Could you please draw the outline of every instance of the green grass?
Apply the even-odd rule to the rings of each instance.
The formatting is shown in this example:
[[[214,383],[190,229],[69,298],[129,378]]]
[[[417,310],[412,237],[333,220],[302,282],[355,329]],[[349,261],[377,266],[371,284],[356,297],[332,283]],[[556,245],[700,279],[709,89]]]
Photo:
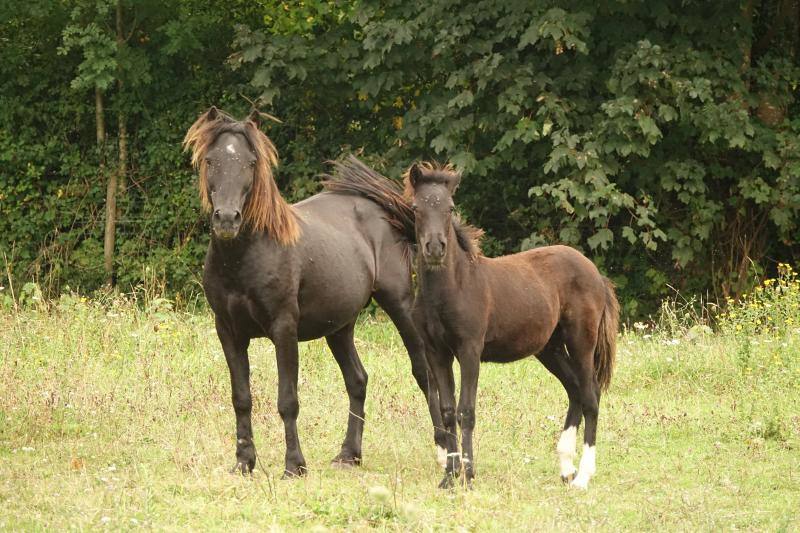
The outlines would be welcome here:
[[[299,432],[310,472],[304,480],[280,481],[284,450],[282,425],[276,410],[276,378],[273,348],[267,340],[256,341],[251,349],[254,429],[260,464],[252,479],[231,475],[235,442],[228,373],[210,315],[177,313],[157,301],[145,312],[126,302],[109,305],[66,296],[56,305],[0,314],[0,530],[86,529],[253,530],[347,529],[430,530],[678,529],[797,530],[800,501],[800,329],[767,336],[667,336],[656,331],[621,336],[616,375],[601,404],[597,474],[587,492],[571,490],[560,483],[555,448],[566,407],[566,396],[558,383],[534,358],[515,364],[482,366],[476,431],[477,479],[473,490],[440,491],[429,419],[397,333],[385,319],[363,319],[357,330],[357,344],[369,376],[363,467],[342,471],[329,466],[344,433],[348,405],[338,368],[321,340],[301,345]]]

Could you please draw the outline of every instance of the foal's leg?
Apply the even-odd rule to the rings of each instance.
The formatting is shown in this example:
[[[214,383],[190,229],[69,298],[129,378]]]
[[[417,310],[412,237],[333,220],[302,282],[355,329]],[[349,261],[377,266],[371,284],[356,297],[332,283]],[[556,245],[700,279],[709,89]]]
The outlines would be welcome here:
[[[350,405],[346,436],[339,453],[333,460],[333,464],[357,465],[361,463],[362,453],[361,448],[365,414],[364,409],[368,377],[366,372],[362,365],[355,347],[353,337],[354,321],[335,333],[325,338],[341,370],[349,398]]]
[[[556,449],[559,458],[561,479],[566,483],[572,482],[578,472],[573,463],[576,452],[577,431],[582,418],[582,411],[577,378],[569,363],[563,343],[560,339],[546,347],[538,357],[544,366],[554,375],[558,378],[568,395],[569,404],[562,432]]]
[[[462,351],[459,359],[461,371],[461,387],[458,408],[458,420],[462,433],[462,455],[461,459],[464,465],[466,482],[469,486],[474,476],[473,432],[475,425],[475,412],[480,364],[480,349],[466,349]]]
[[[246,338],[237,338],[233,332],[217,317],[215,322],[217,331],[228,365],[230,374],[232,395],[232,402],[236,417],[236,434],[237,438],[236,463],[231,472],[251,473],[255,466],[256,456],[252,433],[251,418],[252,403],[249,380],[250,370],[247,350],[250,340]]]
[[[570,485],[579,488],[587,489],[591,477],[596,473],[596,450],[595,445],[597,422],[599,410],[600,389],[595,376],[594,367],[594,355],[597,339],[597,330],[595,326],[594,331],[590,328],[572,328],[575,333],[566,332],[567,346],[570,358],[578,380],[578,392],[585,421],[584,444],[577,475]]]
[[[425,345],[414,324],[411,313],[412,303],[411,298],[400,289],[383,289],[374,295],[377,301],[390,317],[400,334],[410,358],[412,369],[412,373],[419,387],[425,395],[434,429],[434,438],[437,450],[437,460],[442,467],[446,467],[446,438],[447,434],[444,428],[439,401],[439,394],[429,375],[425,352]]]
[[[435,351],[429,346],[427,347],[432,374],[436,382],[441,408],[441,415],[445,432],[446,461],[444,477],[440,483],[438,488],[449,488],[453,486],[455,477],[460,473],[461,464],[457,448],[455,402],[454,392],[453,359],[452,354],[442,354]]]
[[[298,370],[299,363],[297,331],[296,321],[292,319],[283,319],[276,322],[273,328],[272,338],[275,345],[278,374],[278,411],[284,423],[286,445],[284,478],[304,475],[306,471],[306,463],[301,450],[297,431],[296,422],[299,412],[299,404],[297,394]]]

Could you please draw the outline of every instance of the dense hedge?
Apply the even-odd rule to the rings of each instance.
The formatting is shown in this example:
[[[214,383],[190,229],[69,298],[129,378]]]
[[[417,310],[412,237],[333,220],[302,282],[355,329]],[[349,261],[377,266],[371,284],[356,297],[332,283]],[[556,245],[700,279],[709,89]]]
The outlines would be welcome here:
[[[238,114],[248,110],[247,96],[283,121],[266,126],[283,157],[278,182],[293,201],[316,192],[323,161],[355,149],[379,169],[395,176],[415,158],[450,159],[466,175],[457,199],[466,218],[488,230],[484,251],[491,255],[559,241],[582,248],[618,283],[628,316],[650,312],[673,288],[711,298],[738,295],[781,261],[796,263],[800,257],[800,125],[796,104],[800,9],[796,0],[728,2],[548,2],[513,1],[253,2],[72,0],[57,3],[41,0],[0,9],[0,246],[17,280],[35,278],[51,292],[69,286],[91,291],[103,282],[103,228],[106,176],[116,168],[118,119],[123,116],[129,139],[130,167],[119,192],[115,282],[125,290],[152,276],[162,277],[171,292],[187,295],[200,290],[197,282],[208,233],[196,199],[193,176],[179,145],[184,132],[198,113],[212,103]],[[94,87],[104,90],[107,140],[102,151],[96,144]],[[122,41],[114,24],[117,6],[122,16]]]

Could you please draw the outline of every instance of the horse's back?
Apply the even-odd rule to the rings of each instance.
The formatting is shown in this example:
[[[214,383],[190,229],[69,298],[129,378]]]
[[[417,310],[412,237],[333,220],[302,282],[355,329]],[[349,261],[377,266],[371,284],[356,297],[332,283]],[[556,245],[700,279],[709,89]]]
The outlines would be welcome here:
[[[558,325],[565,320],[579,320],[588,315],[600,317],[605,301],[605,291],[603,279],[595,265],[580,252],[567,246],[556,245],[533,249],[515,254],[492,259],[482,258],[491,294],[492,320],[487,336],[486,360],[493,360],[492,355],[497,354],[497,360],[513,360],[511,352],[533,354],[543,349]]]

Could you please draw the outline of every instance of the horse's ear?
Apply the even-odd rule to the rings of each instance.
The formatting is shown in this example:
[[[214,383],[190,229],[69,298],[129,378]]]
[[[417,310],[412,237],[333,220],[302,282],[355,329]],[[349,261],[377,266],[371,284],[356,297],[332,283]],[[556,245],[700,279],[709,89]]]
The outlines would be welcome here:
[[[261,125],[261,115],[259,111],[255,108],[253,108],[250,113],[248,117],[248,120],[252,122],[257,126],[255,127],[260,127]]]
[[[417,163],[413,163],[409,169],[408,173],[409,177],[410,185],[411,183],[412,188],[416,188],[418,182],[421,177],[421,169]]]
[[[455,194],[460,184],[461,180],[461,175],[459,174],[454,174],[452,179],[448,184],[448,188],[450,191],[451,195]]]
[[[206,115],[209,120],[213,120],[217,118],[219,114],[219,113],[216,107],[212,105],[207,112]]]

